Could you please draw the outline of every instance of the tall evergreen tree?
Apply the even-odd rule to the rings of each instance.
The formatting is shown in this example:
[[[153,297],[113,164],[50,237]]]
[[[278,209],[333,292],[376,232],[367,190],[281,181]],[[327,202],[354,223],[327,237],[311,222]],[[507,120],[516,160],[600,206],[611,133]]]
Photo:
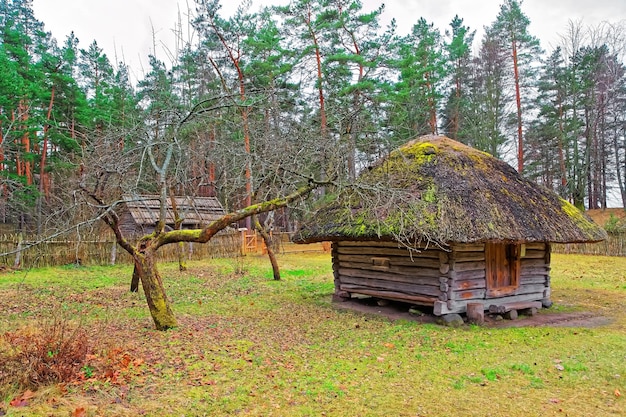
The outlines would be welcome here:
[[[518,171],[523,174],[524,166],[524,127],[523,109],[533,98],[533,84],[535,69],[535,62],[541,54],[539,40],[528,32],[530,21],[521,9],[521,2],[516,0],[505,0],[495,21],[487,30],[492,38],[500,41],[500,46],[509,53],[510,59],[508,66],[513,80],[516,113],[515,117],[516,123],[516,132]]]
[[[465,115],[468,110],[468,92],[471,81],[471,50],[475,32],[470,30],[467,26],[463,25],[463,20],[456,15],[450,23],[450,31],[446,31],[448,40],[445,44],[445,48],[448,62],[452,63],[453,69],[450,71],[448,93],[442,117],[443,121],[443,130],[448,137],[465,142],[469,139],[465,135],[465,125],[466,119]]]
[[[468,94],[467,121],[465,125],[464,134],[468,144],[484,151],[488,152],[497,157],[502,157],[501,147],[505,142],[506,107],[511,98],[507,94],[505,68],[505,64],[507,57],[497,40],[493,38],[488,32],[483,39],[480,47],[479,54],[472,62],[472,80],[470,84]]]
[[[339,155],[345,155],[345,161],[347,178],[356,179],[358,160],[357,153],[359,149],[364,151],[363,156],[367,159],[367,153],[376,149],[378,143],[375,122],[377,115],[382,112],[378,105],[382,84],[381,66],[388,54],[388,43],[394,31],[389,31],[379,34],[379,21],[383,6],[373,11],[363,13],[361,1],[334,0],[328,3],[335,13],[336,19],[329,34],[331,51],[324,62],[324,68],[328,81],[328,93],[331,112],[331,125],[337,134],[342,150]]]
[[[418,135],[438,133],[438,126],[437,115],[442,95],[443,82],[446,75],[446,67],[441,36],[439,31],[432,23],[428,23],[424,18],[420,18],[414,26],[410,35],[397,39],[395,43],[397,58],[394,63],[393,67],[399,74],[399,79],[395,87],[396,91],[392,104],[393,108],[391,123],[396,131],[398,138],[404,140]]]

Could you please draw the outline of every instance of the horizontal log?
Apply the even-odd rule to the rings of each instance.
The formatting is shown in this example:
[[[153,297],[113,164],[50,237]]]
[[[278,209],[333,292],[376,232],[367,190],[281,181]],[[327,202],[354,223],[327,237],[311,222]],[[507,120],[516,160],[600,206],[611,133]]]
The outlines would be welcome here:
[[[475,279],[479,279],[480,278],[485,279],[486,273],[484,269],[478,269],[480,270],[458,271],[451,271],[448,275],[452,280],[459,281]]]
[[[450,298],[452,300],[467,300],[480,299],[484,299],[486,294],[486,289],[473,289],[471,290],[467,290],[453,291]]]
[[[538,258],[536,259],[542,258],[546,256],[546,253],[545,249],[530,249],[526,248],[526,254],[523,256],[526,258]]]
[[[530,267],[524,266],[522,265],[520,269],[520,275],[549,275],[549,268],[544,267],[540,266],[538,267]]]
[[[498,314],[502,314],[512,310],[518,310],[531,308],[535,308],[539,309],[542,308],[541,301],[518,301],[516,302],[507,302],[500,304],[491,304],[488,309],[490,313]]]
[[[388,290],[405,293],[412,295],[422,295],[438,297],[441,293],[441,292],[438,286],[423,285],[391,281],[345,276],[340,276],[340,287],[343,288],[345,283],[365,288]]]
[[[489,288],[487,290],[485,299],[486,298],[494,298],[507,296],[511,296],[515,295],[518,288],[514,286],[501,286],[503,287]]]
[[[378,247],[338,247],[337,254],[356,255],[383,256],[395,256],[404,257],[410,260],[424,258],[428,258],[439,259],[439,255],[438,251],[428,250],[424,250],[412,253],[405,249]]]
[[[436,301],[440,301],[435,297],[422,296],[416,295],[412,295],[391,291],[369,289],[349,284],[343,284],[340,289],[344,291],[386,299],[394,300],[396,301],[411,302],[416,304],[432,306]]]
[[[340,253],[335,256],[338,260],[364,263],[371,264],[373,263],[372,258],[379,258],[383,257],[389,260],[389,265],[398,265],[414,267],[430,267],[438,269],[440,264],[438,258],[433,258],[413,256],[412,258],[408,256],[396,256],[388,255],[386,256],[366,254],[344,254]]]
[[[499,297],[520,295],[532,293],[542,293],[546,288],[545,283],[541,283],[537,284],[523,284],[516,288],[508,287],[489,289],[487,291],[487,298],[494,298]]]
[[[439,277],[421,276],[416,274],[414,275],[409,275],[395,274],[391,272],[371,271],[360,269],[340,267],[338,271],[340,278],[344,276],[371,279],[375,279],[416,284],[421,285],[425,285],[440,286]]]
[[[546,248],[546,244],[543,242],[532,242],[528,243],[525,243],[526,250],[544,250],[544,252]]]
[[[483,275],[483,278],[464,280],[454,280],[450,286],[453,291],[461,290],[478,289],[486,289],[486,283]]]
[[[339,267],[341,268],[358,269],[366,271],[380,272],[384,272],[401,275],[412,276],[419,276],[437,278],[437,279],[442,275],[438,269],[428,268],[421,267],[423,268],[397,266],[393,265],[383,268],[374,266],[366,263],[348,262],[339,262]]]
[[[544,259],[545,257],[545,251],[543,250],[529,250],[527,249],[523,259]]]
[[[455,313],[466,313],[466,306],[468,302],[476,303],[477,302],[481,302],[486,305],[512,302],[535,301],[540,301],[543,297],[539,294],[523,294],[525,295],[520,295],[497,298],[482,300],[449,300],[446,302],[435,302],[433,309],[434,315],[439,315]]]
[[[520,286],[516,291],[516,295],[526,294],[531,293],[539,293],[543,294],[543,292],[546,288],[546,284],[540,283],[542,284],[530,284],[526,285],[526,284]]]
[[[476,244],[458,244],[454,245],[452,249],[453,253],[456,252],[484,252],[484,244],[480,243]]]
[[[542,284],[546,287],[548,282],[546,275],[525,275],[520,277],[520,285],[538,284]]]
[[[391,267],[389,266],[378,266],[370,264],[350,262],[340,262],[337,267],[344,267],[356,269],[360,269],[372,271],[377,272],[389,272]],[[398,270],[394,272],[399,273]],[[397,266],[395,269],[399,269]]]
[[[451,258],[453,260],[458,263],[461,262],[484,261],[485,261],[485,256],[484,252],[455,252]]]
[[[514,302],[531,301],[539,301],[543,298],[543,292],[539,293],[522,294],[504,297],[492,298],[485,300],[486,303],[490,305],[493,304],[501,304]]]
[[[522,268],[534,267],[538,267],[549,268],[549,264],[545,263],[545,259],[532,259],[522,258],[520,264]]]
[[[485,270],[485,263],[484,261],[482,262],[451,262],[451,270],[459,272],[468,271]]]

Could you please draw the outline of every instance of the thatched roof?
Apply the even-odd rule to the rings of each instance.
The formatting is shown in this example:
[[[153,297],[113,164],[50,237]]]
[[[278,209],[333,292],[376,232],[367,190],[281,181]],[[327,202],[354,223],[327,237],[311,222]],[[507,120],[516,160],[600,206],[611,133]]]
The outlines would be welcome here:
[[[185,196],[183,197],[175,197],[175,201],[179,216],[184,219],[182,223],[183,227],[198,227],[202,225],[207,225],[225,214],[225,211],[217,198],[213,197],[193,197]],[[125,195],[123,197],[126,207],[137,225],[155,225],[159,218],[160,205],[159,195],[143,195],[133,196]],[[174,225],[174,214],[170,198],[168,198],[168,205],[166,215],[166,224]]]
[[[414,140],[394,151],[386,158],[360,175],[357,185],[339,193],[336,200],[320,209],[304,223],[293,239],[297,244],[328,240],[367,240],[371,239],[398,240],[405,242],[436,242],[442,244],[495,241],[500,242],[591,242],[606,239],[606,233],[587,216],[555,193],[524,178],[508,164],[488,154],[442,136],[429,136]]]

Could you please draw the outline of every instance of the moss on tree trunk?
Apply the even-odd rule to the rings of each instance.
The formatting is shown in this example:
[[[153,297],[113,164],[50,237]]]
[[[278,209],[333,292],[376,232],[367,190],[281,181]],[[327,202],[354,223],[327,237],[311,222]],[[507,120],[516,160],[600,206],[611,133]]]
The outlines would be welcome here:
[[[135,268],[143,289],[149,309],[151,315],[157,330],[166,330],[177,326],[177,322],[172,310],[164,288],[163,282],[157,268],[155,261],[155,252],[149,250],[139,255],[135,262]]]

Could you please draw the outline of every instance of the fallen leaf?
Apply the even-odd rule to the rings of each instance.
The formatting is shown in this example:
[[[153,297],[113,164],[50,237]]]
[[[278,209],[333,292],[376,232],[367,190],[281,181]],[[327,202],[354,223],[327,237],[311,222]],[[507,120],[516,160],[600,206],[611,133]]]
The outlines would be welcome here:
[[[9,402],[9,405],[13,407],[24,407],[28,405],[28,402],[20,397],[17,397],[15,398]]]
[[[30,390],[26,390],[25,392],[20,395],[9,402],[9,405],[13,407],[23,407],[28,406],[28,400],[29,400],[33,398],[35,394]]]
[[[614,394],[616,397],[620,397],[621,395],[621,391],[620,393],[619,389],[615,389]]]
[[[72,412],[71,416],[74,417],[85,417],[86,415],[86,411],[84,407],[78,407]]]
[[[554,366],[556,367],[555,368],[559,371],[564,371],[565,368],[563,368],[565,367],[559,364],[558,364]]]
[[[30,390],[26,390],[21,396],[22,399],[25,400],[29,400],[33,398],[34,398],[35,394]]]
[[[120,366],[123,368],[127,368],[131,362],[131,356],[128,354],[124,354],[120,359]]]

